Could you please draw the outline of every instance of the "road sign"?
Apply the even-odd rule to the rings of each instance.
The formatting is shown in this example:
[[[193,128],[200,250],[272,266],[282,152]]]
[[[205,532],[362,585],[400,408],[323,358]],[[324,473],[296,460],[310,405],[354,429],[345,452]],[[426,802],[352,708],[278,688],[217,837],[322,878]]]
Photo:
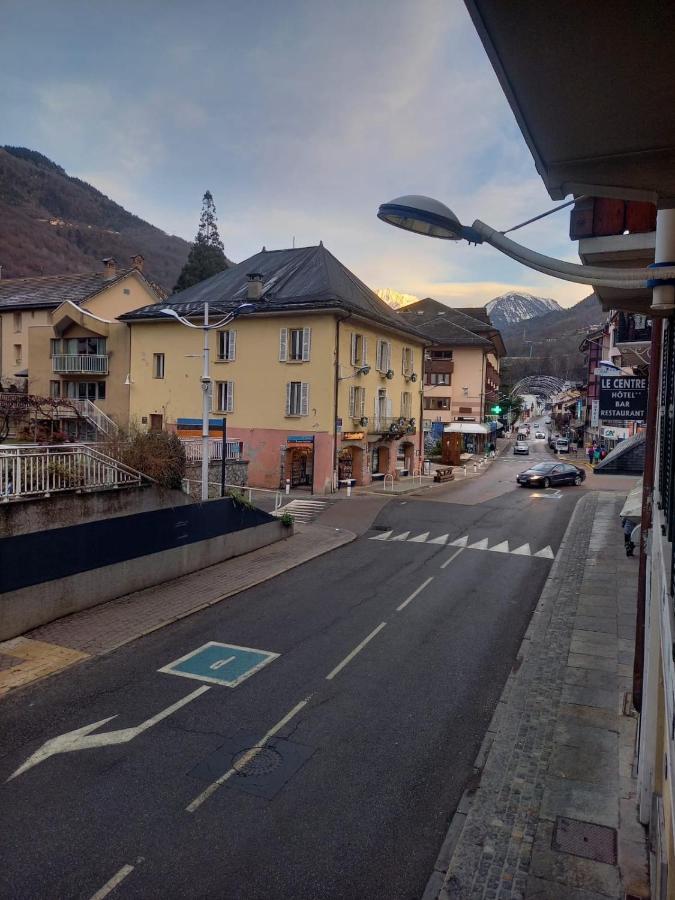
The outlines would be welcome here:
[[[209,642],[157,671],[230,687],[234,687],[277,658],[280,654],[250,648],[216,642]]]

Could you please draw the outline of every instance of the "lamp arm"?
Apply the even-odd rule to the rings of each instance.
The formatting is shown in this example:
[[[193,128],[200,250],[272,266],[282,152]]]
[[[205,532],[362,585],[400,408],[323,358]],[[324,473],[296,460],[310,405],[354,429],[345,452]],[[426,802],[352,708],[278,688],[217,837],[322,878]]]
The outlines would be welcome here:
[[[675,266],[644,269],[623,269],[575,264],[553,258],[529,249],[508,238],[480,220],[476,220],[472,227],[484,241],[513,259],[528,267],[554,277],[582,284],[625,289],[643,289],[649,286],[648,282],[659,281],[667,282],[675,278]]]

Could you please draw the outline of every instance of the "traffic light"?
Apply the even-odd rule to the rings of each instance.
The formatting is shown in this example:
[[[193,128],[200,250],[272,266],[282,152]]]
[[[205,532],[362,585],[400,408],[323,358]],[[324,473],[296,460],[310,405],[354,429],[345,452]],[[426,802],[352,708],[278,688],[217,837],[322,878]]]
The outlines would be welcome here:
[[[502,412],[502,408],[501,406],[497,404],[491,408],[491,412],[496,415],[498,415]]]

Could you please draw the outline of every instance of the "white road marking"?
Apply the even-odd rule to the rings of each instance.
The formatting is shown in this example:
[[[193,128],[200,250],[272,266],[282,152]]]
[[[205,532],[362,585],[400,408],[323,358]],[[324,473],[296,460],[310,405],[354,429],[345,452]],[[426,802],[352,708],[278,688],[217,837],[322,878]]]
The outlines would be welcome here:
[[[472,544],[468,546],[469,549],[484,550],[488,549],[488,543],[489,543],[487,538],[486,538]]]
[[[121,730],[91,734],[96,729],[118,716],[112,716],[48,740],[19,767],[6,781],[9,781],[55,754],[124,743],[128,742],[144,731],[166,718],[210,689],[208,686],[203,686],[137,726]]]
[[[451,542],[449,546],[466,547],[468,542],[468,534]]]
[[[210,670],[217,670],[223,667],[236,659],[236,656],[232,656],[227,659],[223,660],[219,660],[211,664],[209,667]]]
[[[210,641],[180,658],[160,668],[158,672],[233,688],[237,686],[242,682],[279,657],[278,653],[232,644],[225,644],[215,641]],[[258,662],[248,667],[236,678],[225,680],[221,677],[214,677],[194,671],[183,671],[175,667],[180,664],[198,657],[201,652],[212,647],[218,647],[227,650],[241,650],[256,654],[259,658]],[[213,669],[213,664],[208,668]]]
[[[388,624],[384,622],[378,626],[360,643],[356,647],[326,676],[326,680],[332,680],[358,653]]]
[[[509,553],[509,546],[508,541],[504,541],[492,547],[487,548],[493,552],[505,553]]]
[[[531,554],[530,547],[529,543],[526,543],[511,552],[512,555],[519,555],[530,556]]]
[[[433,576],[426,579],[406,600],[397,607],[397,611],[400,611],[406,607],[433,579]]]
[[[127,864],[120,869],[117,873],[90,898],[90,900],[101,900],[110,894],[127,876],[133,872],[135,867]]]
[[[408,542],[412,542],[425,543],[429,536],[430,532],[426,532],[421,534],[416,537],[408,539]]]
[[[389,530],[381,534],[371,537],[370,540],[382,541],[386,541],[393,534],[393,530]]]
[[[549,545],[534,554],[535,557],[553,559],[555,558],[550,545]]]
[[[440,567],[442,569],[446,568],[464,549],[464,547],[459,547],[452,556],[447,559]]]
[[[430,544],[445,545],[447,542],[449,536],[447,533],[445,534],[426,542]]]
[[[401,541],[406,541],[410,533],[409,531],[406,531],[395,537],[390,539],[392,542],[396,541],[400,542]]]
[[[313,695],[310,695],[295,706],[278,722],[242,757],[237,762],[239,769],[254,758],[273,736],[278,733],[281,729],[305,707]],[[236,773],[238,769],[230,768],[210,785],[185,808],[187,812],[192,813],[202,805],[213,793]]]

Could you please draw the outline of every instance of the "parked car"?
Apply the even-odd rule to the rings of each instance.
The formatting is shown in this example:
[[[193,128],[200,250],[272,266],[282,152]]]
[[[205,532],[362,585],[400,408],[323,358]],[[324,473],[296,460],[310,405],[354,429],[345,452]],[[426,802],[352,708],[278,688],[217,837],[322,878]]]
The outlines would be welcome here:
[[[514,446],[514,455],[521,454],[529,455],[529,445],[526,440],[522,440],[518,439]]]
[[[561,436],[559,433],[551,433],[548,438],[548,445],[550,449],[554,449],[556,442]]]
[[[520,473],[517,477],[517,483],[524,487],[541,487],[546,488],[555,485],[573,484],[579,486],[585,479],[585,471],[579,467],[566,463],[539,463]]]
[[[537,431],[535,434],[535,438],[538,440],[544,440],[546,439],[546,435],[545,433],[541,431]]]
[[[558,453],[569,453],[570,448],[569,445],[569,440],[565,438],[558,438],[555,443],[555,448]]]

